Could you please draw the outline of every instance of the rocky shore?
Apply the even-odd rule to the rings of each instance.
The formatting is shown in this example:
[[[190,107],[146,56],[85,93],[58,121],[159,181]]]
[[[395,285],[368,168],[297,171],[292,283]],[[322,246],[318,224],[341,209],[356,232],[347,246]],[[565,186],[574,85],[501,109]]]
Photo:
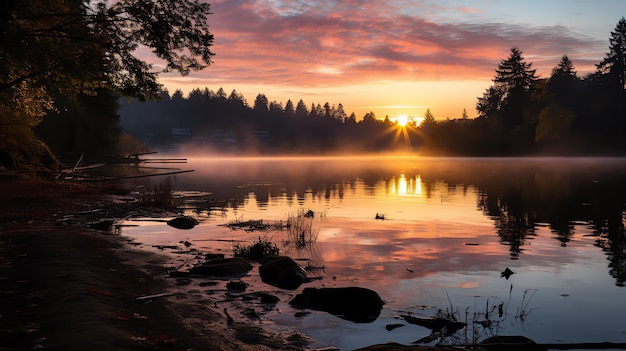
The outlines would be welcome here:
[[[112,223],[99,220],[103,217],[123,217],[127,211],[138,211],[126,205],[112,205],[117,188],[54,182],[29,178],[14,178],[0,180],[0,350],[50,349],[57,350],[300,350],[309,349],[310,341],[307,337],[295,331],[280,334],[266,330],[263,326],[248,319],[234,319],[209,296],[202,298],[183,293],[177,287],[174,279],[168,279],[167,257],[139,249],[127,239],[105,228]],[[373,350],[423,350],[432,348],[386,344],[366,348]]]

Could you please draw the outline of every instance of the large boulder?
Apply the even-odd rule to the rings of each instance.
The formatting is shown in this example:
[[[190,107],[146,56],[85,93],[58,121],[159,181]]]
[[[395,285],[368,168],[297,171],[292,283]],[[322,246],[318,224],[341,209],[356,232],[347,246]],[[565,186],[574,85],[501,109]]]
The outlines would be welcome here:
[[[303,283],[307,281],[307,275],[303,268],[299,264],[289,257],[285,256],[268,256],[262,260],[262,264],[259,268],[259,273],[263,282],[283,289],[294,290],[298,288]]]
[[[193,267],[189,271],[190,274],[219,277],[227,277],[240,276],[244,275],[252,269],[252,265],[244,258],[237,257],[233,258],[219,259],[205,262],[198,266]]]
[[[183,230],[191,229],[200,223],[195,219],[191,217],[185,216],[179,216],[167,221],[167,225],[171,226],[177,229],[185,229]]]
[[[376,292],[367,288],[357,287],[340,287],[338,288],[305,288],[302,293],[295,296],[290,302],[291,306],[327,312],[344,319],[358,323],[369,323],[375,321],[379,316],[383,306],[384,302]]]

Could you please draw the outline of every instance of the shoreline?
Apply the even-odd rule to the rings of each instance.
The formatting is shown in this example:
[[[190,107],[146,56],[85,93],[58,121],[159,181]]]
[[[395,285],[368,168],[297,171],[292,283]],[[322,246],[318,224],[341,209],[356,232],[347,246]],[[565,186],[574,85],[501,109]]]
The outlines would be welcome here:
[[[314,341],[295,330],[282,333],[272,332],[262,325],[240,317],[233,320],[216,298],[201,291],[183,291],[176,280],[169,277],[171,261],[167,255],[141,248],[129,238],[113,233],[111,219],[120,219],[139,209],[136,205],[114,204],[114,194],[119,194],[119,188],[57,182],[32,178],[0,179],[0,350],[50,349],[55,350],[152,350],[289,351],[316,350],[309,347]],[[448,348],[389,343],[358,349],[387,351],[400,350],[444,350]],[[138,211],[162,216],[167,211],[145,208]],[[330,346],[318,350],[338,350]]]
[[[256,326],[237,322],[227,326],[227,318],[206,298],[205,304],[198,305],[198,301],[177,293],[174,281],[167,279],[166,256],[133,247],[128,239],[111,232],[89,228],[85,219],[76,219],[75,213],[98,210],[111,201],[106,189],[29,179],[0,180],[0,314],[0,350],[44,349],[83,350],[142,350],[149,349],[170,350],[302,350],[302,348]],[[168,293],[167,297],[147,299],[137,303],[136,297]],[[70,218],[70,224],[60,220]]]

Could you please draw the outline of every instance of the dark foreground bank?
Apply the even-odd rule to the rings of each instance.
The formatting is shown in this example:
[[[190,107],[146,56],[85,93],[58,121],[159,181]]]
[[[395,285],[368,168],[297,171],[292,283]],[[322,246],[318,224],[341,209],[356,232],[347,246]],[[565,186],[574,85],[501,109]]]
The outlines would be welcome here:
[[[192,299],[179,292],[172,280],[167,279],[166,258],[150,252],[139,250],[126,239],[94,224],[94,218],[121,216],[130,209],[121,204],[114,214],[103,210],[112,208],[111,188],[44,181],[38,179],[14,178],[0,178],[0,350],[27,350],[38,349],[63,350],[304,350],[310,340],[295,331],[284,334],[276,334],[246,320],[228,321],[222,309],[208,297],[204,300]],[[387,344],[371,348],[378,350],[422,350],[431,348]]]

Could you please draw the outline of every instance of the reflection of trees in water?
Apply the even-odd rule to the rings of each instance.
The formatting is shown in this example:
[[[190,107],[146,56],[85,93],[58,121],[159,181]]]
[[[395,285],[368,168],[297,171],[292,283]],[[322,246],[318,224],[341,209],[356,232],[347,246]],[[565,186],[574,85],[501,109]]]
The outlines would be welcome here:
[[[561,245],[565,246],[575,235],[575,223],[588,223],[593,235],[597,237],[596,245],[606,252],[610,276],[615,277],[617,286],[624,286],[626,282],[626,241],[623,218],[626,200],[626,185],[619,174],[592,174],[573,172],[564,176],[545,175],[539,172],[528,175],[517,175],[516,179],[490,179],[478,185],[479,189],[478,208],[487,216],[493,220],[501,243],[510,246],[510,258],[519,258],[525,244],[536,235],[535,230],[540,225],[547,224]]]
[[[494,219],[496,224],[497,232],[500,237],[500,243],[510,246],[510,252],[511,258],[518,258],[520,253],[523,251],[522,247],[530,237],[534,236],[534,223],[529,220],[528,217],[518,217],[509,213],[509,212],[504,211],[500,216]]]
[[[518,258],[523,249],[522,248],[531,237],[535,236],[535,224],[534,215],[529,214],[526,210],[523,201],[522,191],[506,191],[504,195],[493,194],[488,190],[484,190],[479,197],[478,208],[494,221],[497,233],[500,237],[500,243],[506,245],[510,246],[510,254],[513,259]]]
[[[409,192],[417,192],[411,183],[418,185],[416,178],[419,174],[419,194],[425,198],[446,200],[446,196],[457,191],[467,192],[468,185],[476,189],[478,196],[478,209],[492,219],[501,244],[509,246],[511,258],[519,258],[528,244],[536,235],[538,226],[548,226],[558,244],[564,247],[579,234],[574,231],[588,224],[597,240],[597,244],[607,255],[609,271],[620,286],[626,285],[626,256],[623,218],[626,196],[626,167],[616,162],[591,161],[558,163],[552,160],[531,162],[519,161],[508,162],[481,159],[471,164],[464,160],[457,164],[437,162],[420,166],[403,166],[404,170],[410,169],[412,173],[405,173]],[[397,169],[390,171],[374,162],[368,163],[366,169],[349,168],[349,162],[342,162],[339,166],[323,167],[319,164],[307,164],[282,168],[274,164],[268,164],[260,171],[254,168],[238,170],[232,176],[203,180],[201,188],[211,192],[206,207],[219,207],[242,208],[253,192],[258,207],[268,206],[272,200],[284,199],[289,203],[304,203],[304,199],[312,197],[316,203],[340,201],[360,191],[376,196],[400,187],[403,171]]]

